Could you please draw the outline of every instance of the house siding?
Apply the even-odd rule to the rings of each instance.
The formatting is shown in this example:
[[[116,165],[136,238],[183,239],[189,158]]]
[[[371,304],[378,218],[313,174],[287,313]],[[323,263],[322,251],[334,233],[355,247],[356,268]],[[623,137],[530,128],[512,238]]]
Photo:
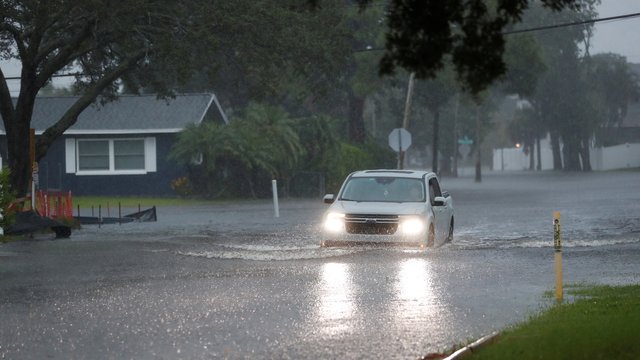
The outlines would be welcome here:
[[[176,138],[177,134],[145,134],[141,136],[137,134],[127,135],[84,135],[64,136],[54,142],[44,158],[39,161],[39,167],[40,189],[72,190],[74,195],[115,196],[170,196],[175,194],[170,185],[171,181],[178,177],[186,175],[186,170],[174,161],[168,159],[171,148]],[[65,155],[65,142],[67,138],[82,139],[113,139],[139,137],[151,137],[156,137],[156,161],[157,171],[144,174],[134,175],[78,175],[66,172]]]
[[[59,138],[50,146],[45,157],[38,162],[39,189],[68,190],[77,195],[135,196],[174,196],[170,181],[188,174],[186,167],[168,159],[171,149],[180,131],[190,125],[197,125],[204,121],[219,121],[226,124],[228,120],[219,105],[214,94],[204,93],[202,94],[182,94],[170,99],[160,99],[155,95],[151,94],[139,96],[131,95],[122,95],[116,101],[91,105],[80,114],[76,122]],[[131,164],[132,169],[116,168],[113,143],[110,143],[109,171],[84,169],[79,175],[75,173],[77,168],[76,143],[73,139],[145,139],[145,155],[155,146],[155,159],[146,155],[143,168],[137,169],[135,147]],[[78,96],[68,97],[37,97],[29,126],[36,130],[36,137],[60,119],[67,110],[77,102]],[[9,163],[7,156],[7,139],[4,121],[0,121],[0,151],[6,167]],[[123,162],[124,156],[118,159]],[[89,159],[90,155],[82,159]]]

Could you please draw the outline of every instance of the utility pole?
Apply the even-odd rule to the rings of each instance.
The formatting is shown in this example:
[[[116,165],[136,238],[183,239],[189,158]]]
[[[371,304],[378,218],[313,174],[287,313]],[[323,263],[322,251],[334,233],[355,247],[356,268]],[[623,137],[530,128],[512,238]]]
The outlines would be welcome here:
[[[481,167],[481,143],[480,139],[481,133],[480,135],[481,130],[480,113],[480,107],[478,104],[476,107],[476,153],[475,176],[475,182],[482,182]]]
[[[413,93],[415,74],[416,73],[412,72],[409,77],[406,100],[405,105],[404,114],[402,126],[403,129],[407,130],[409,119],[410,109]],[[405,152],[402,148],[398,151],[398,155],[397,168],[400,169],[404,169],[404,162]]]

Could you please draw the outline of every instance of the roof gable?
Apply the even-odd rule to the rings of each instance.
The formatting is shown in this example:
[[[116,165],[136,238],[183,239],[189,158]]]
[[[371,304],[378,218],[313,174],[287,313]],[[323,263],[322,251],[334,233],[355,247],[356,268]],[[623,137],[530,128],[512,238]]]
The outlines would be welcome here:
[[[102,105],[98,103],[92,104],[83,111],[75,124],[65,131],[66,134],[99,133],[168,133],[179,132],[189,124],[199,124],[211,110],[213,118],[227,120],[213,94],[182,94],[174,98],[158,99],[156,95],[121,95],[115,100]],[[61,118],[66,111],[79,99],[76,95],[67,97],[36,97],[31,126],[39,133],[45,130]],[[0,122],[0,126],[4,131],[4,126]]]

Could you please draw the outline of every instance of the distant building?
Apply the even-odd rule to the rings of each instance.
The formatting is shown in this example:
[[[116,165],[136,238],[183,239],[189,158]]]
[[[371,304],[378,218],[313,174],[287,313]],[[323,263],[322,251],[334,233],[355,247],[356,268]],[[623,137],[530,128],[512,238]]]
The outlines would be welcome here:
[[[204,121],[228,121],[214,94],[184,94],[172,99],[159,99],[154,95],[135,96],[131,95],[120,96],[118,100],[101,105],[94,104],[83,111],[74,125],[52,144],[44,158],[39,161],[39,189],[71,190],[74,195],[146,196],[169,195],[173,194],[170,184],[173,179],[186,175],[186,168],[167,158],[179,132],[189,124],[198,124]],[[38,135],[59,119],[74,104],[78,97],[37,97],[35,104],[31,125]],[[3,158],[7,159],[7,144],[5,126],[0,122],[0,152]]]

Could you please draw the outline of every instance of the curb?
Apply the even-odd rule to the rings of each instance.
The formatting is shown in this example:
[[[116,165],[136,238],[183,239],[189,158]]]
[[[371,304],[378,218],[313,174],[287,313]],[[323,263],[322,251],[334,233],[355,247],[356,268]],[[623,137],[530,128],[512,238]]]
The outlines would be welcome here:
[[[456,351],[452,354],[442,360],[457,360],[465,358],[471,355],[476,351],[485,346],[495,342],[499,338],[500,332],[495,332],[491,334],[486,336],[485,336],[466,346]]]

